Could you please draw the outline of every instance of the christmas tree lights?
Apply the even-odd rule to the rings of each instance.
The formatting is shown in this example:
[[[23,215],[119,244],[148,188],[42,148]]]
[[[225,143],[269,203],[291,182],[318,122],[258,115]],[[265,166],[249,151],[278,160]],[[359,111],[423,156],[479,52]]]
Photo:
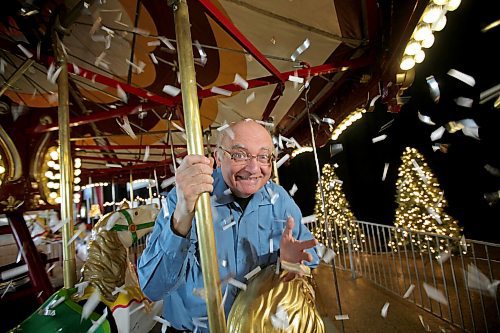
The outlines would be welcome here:
[[[438,260],[443,253],[449,253],[453,247],[458,246],[462,231],[457,221],[446,213],[447,203],[438,181],[425,161],[424,157],[414,148],[406,147],[402,157],[402,162],[398,173],[396,201],[399,205],[396,211],[395,224],[395,240],[390,242],[389,246],[396,252],[400,246],[412,245],[415,251],[419,250],[423,252],[431,251]],[[431,233],[450,237],[450,239],[428,235],[422,235],[411,231]]]
[[[333,250],[338,254],[342,243],[347,244],[351,243],[352,249],[356,251],[360,250],[360,242],[365,242],[365,236],[356,223],[356,219],[351,210],[342,189],[342,181],[335,175],[334,168],[328,164],[323,167],[321,179],[321,186],[317,186],[316,193],[316,203],[314,212],[317,218],[317,227],[313,229],[313,233],[316,239],[327,239],[327,224],[333,239]],[[321,187],[324,191],[325,207],[323,205],[321,195]],[[326,225],[325,217],[325,208],[328,221]]]

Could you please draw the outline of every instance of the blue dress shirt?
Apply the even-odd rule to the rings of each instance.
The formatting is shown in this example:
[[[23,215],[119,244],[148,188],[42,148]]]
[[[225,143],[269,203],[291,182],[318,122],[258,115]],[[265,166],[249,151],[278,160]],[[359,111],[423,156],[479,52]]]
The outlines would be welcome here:
[[[224,180],[219,168],[214,171],[214,190],[211,196],[212,215],[220,277],[223,282],[231,277],[247,284],[244,276],[258,266],[262,268],[277,262],[281,236],[286,224],[287,217],[292,216],[295,221],[293,236],[299,240],[313,239],[312,233],[301,223],[302,216],[299,208],[283,187],[269,181],[252,197],[244,212],[235,200]],[[176,235],[171,228],[171,217],[176,207],[176,192],[175,188],[168,193],[168,212],[160,211],[146,247],[139,260],[138,266],[139,280],[144,293],[152,300],[164,300],[164,316],[176,329],[203,332],[209,332],[208,327],[206,304],[197,291],[203,290],[203,282],[195,221],[187,238]],[[227,293],[224,306],[227,317],[239,289],[225,281],[222,285],[222,295]],[[312,267],[318,266],[319,260],[314,248],[307,251],[313,255],[313,261],[306,264]]]

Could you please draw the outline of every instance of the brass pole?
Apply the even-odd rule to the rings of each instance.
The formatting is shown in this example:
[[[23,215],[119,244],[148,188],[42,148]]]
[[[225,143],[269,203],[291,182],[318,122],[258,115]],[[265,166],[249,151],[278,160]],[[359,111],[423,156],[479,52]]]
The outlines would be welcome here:
[[[182,92],[183,110],[184,114],[188,154],[204,155],[203,138],[200,119],[192,44],[187,0],[178,0],[173,5],[178,56]],[[221,291],[219,285],[220,281],[214,233],[213,227],[209,193],[203,193],[197,201],[195,214],[197,231],[200,247],[201,265],[202,269],[210,332],[225,333],[226,329],[225,313],[221,305],[222,301]]]
[[[278,169],[276,160],[273,160],[272,164],[273,168],[273,181],[277,184],[279,185],[280,184],[279,180]]]
[[[61,71],[58,78],[58,105],[59,143],[59,159],[61,179],[60,191],[61,199],[61,219],[69,222],[64,224],[62,230],[63,266],[64,288],[71,288],[75,285],[76,277],[75,248],[74,243],[68,244],[74,232],[73,209],[73,168],[70,145],[69,108],[68,74],[66,57],[62,49],[58,35],[54,33],[54,49]]]
[[[133,192],[133,181],[132,170],[130,170],[129,182],[130,184],[130,208],[133,208],[134,195]]]
[[[0,89],[0,97],[10,88],[14,85],[17,80],[21,78],[24,73],[31,67],[35,60],[31,59],[27,59],[21,66],[16,69],[16,70]]]

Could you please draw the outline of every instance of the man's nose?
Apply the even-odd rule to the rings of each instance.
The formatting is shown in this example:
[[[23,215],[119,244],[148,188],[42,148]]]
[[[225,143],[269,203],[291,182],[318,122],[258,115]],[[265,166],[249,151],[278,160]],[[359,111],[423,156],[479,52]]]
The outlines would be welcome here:
[[[249,171],[255,172],[259,170],[260,168],[260,166],[258,162],[256,157],[252,156],[252,158],[251,158],[247,161],[246,168]]]

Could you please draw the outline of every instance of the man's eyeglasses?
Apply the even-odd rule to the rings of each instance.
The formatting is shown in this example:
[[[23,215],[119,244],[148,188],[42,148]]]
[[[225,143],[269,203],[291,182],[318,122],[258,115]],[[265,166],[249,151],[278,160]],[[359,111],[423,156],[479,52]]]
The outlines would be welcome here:
[[[254,157],[259,164],[267,166],[271,164],[275,156],[271,153],[264,154],[252,155],[244,151],[234,151],[232,152],[222,147],[218,148],[228,154],[233,161],[238,164],[242,164],[246,163],[252,159]]]

